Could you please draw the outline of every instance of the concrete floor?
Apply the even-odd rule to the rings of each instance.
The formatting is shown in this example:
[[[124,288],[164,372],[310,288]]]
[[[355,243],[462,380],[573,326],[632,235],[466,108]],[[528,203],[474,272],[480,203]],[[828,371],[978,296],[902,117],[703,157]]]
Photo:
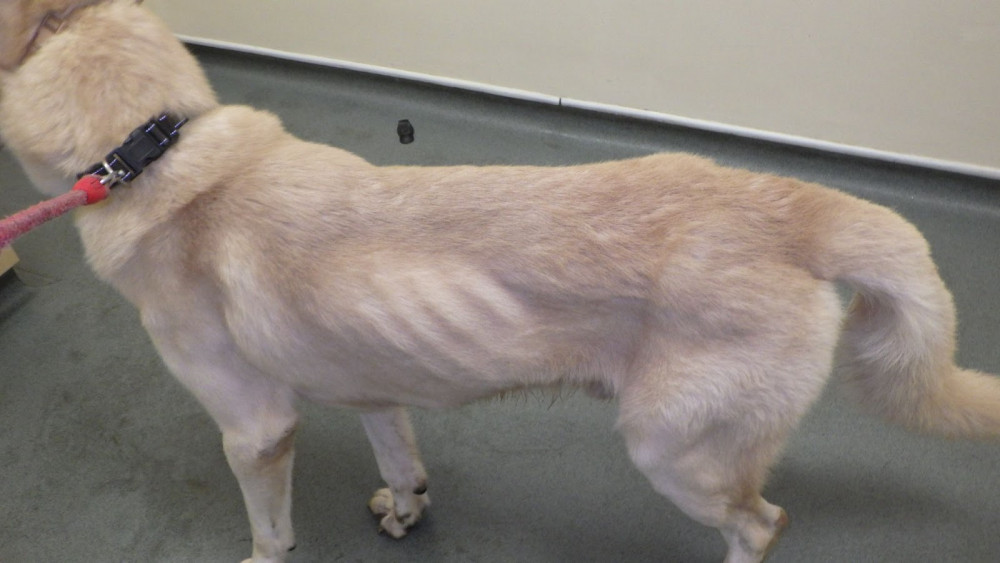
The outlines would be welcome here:
[[[0,562],[234,562],[250,554],[249,532],[237,487],[224,461],[217,431],[198,405],[174,382],[156,356],[131,307],[89,273],[70,221],[62,218],[17,241],[18,273],[0,281]],[[627,460],[623,445],[613,429],[615,406],[572,394],[559,400],[534,395],[443,412],[415,412],[415,424],[430,477],[434,503],[424,521],[402,542],[379,536],[364,503],[381,481],[359,423],[350,411],[306,406],[298,447],[294,513],[298,542],[295,563],[339,561],[721,561],[725,550],[719,534],[690,521],[654,492]],[[1000,373],[1000,183],[831,156],[687,130],[529,105],[331,70],[198,49],[222,100],[268,108],[281,116],[290,130],[305,138],[341,146],[380,164],[518,163],[563,164],[679,150],[709,155],[725,163],[818,181],[896,208],[921,228],[931,242],[943,276],[954,293],[960,316],[961,364]],[[793,522],[770,560],[777,562],[939,561],[1000,562],[1000,445],[916,437],[861,414],[833,385],[802,424],[764,494],[787,509]],[[0,151],[0,216],[39,200],[7,151]],[[416,126],[416,143],[401,146],[395,134],[396,121],[405,117]]]

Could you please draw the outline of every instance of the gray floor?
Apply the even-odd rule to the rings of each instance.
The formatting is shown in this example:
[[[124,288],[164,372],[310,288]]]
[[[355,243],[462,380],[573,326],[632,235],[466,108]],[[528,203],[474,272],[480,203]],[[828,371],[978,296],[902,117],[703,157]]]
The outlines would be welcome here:
[[[0,562],[188,561],[232,563],[250,554],[249,534],[235,481],[227,469],[212,422],[168,375],[141,329],[133,309],[87,271],[71,222],[62,218],[17,241],[19,276],[0,279]],[[614,406],[573,394],[556,401],[539,395],[443,412],[416,412],[416,423],[435,501],[425,521],[403,542],[379,536],[364,504],[380,480],[359,423],[349,411],[306,407],[297,460],[294,516],[299,544],[292,561],[720,561],[725,549],[717,533],[693,523],[653,492],[631,465],[613,428]],[[273,109],[299,136],[348,148],[377,163],[574,163],[679,149],[709,155],[725,163],[816,180],[897,208],[925,232],[959,307],[962,364],[1000,373],[1000,183],[859,161],[696,132],[534,106],[323,69],[200,50],[200,55],[223,100]],[[773,556],[772,561],[1000,561],[1000,444],[958,443],[910,435],[861,414],[833,385],[806,420],[777,467],[765,495],[788,510],[793,522]],[[7,151],[0,151],[0,216],[38,201]],[[405,117],[416,126],[416,143],[403,146],[395,138],[396,121]]]

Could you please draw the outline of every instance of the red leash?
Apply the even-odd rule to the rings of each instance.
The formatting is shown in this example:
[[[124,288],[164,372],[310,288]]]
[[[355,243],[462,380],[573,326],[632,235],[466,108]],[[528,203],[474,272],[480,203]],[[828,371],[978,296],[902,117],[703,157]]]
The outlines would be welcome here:
[[[87,175],[80,178],[69,192],[37,204],[27,209],[0,220],[0,248],[4,248],[14,239],[47,221],[62,215],[74,208],[98,202],[106,198],[109,193],[109,188],[103,184],[100,177],[95,175]]]

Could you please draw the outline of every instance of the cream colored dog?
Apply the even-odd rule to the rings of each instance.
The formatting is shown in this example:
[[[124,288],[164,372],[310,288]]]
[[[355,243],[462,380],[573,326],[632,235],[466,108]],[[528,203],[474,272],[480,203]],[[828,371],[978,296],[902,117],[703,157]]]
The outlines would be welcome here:
[[[672,154],[576,167],[378,167],[339,149],[304,142],[288,134],[273,115],[246,107],[220,106],[195,60],[155,17],[130,1],[0,0],[0,61],[3,93],[0,120],[4,139],[42,191],[57,195],[141,123],[165,111],[190,118],[177,145],[128,186],[117,188],[106,202],[80,210],[76,219],[93,270],[138,307],[144,324],[172,373],[203,403],[221,428],[225,453],[243,492],[253,532],[252,562],[282,562],[293,545],[290,492],[297,398],[356,407],[361,415],[387,486],[370,503],[386,532],[400,538],[428,505],[424,472],[404,406],[447,407],[523,387],[578,385],[619,400],[619,426],[635,463],[657,489],[696,520],[722,531],[732,563],[761,561],[787,521],[782,509],[763,500],[759,491],[787,436],[824,386],[840,338],[845,378],[872,410],[913,429],[954,436],[1000,437],[1000,379],[954,367],[954,307],[917,230],[891,211],[818,185],[718,166],[694,155]],[[858,291],[844,325],[833,281],[842,280]]]

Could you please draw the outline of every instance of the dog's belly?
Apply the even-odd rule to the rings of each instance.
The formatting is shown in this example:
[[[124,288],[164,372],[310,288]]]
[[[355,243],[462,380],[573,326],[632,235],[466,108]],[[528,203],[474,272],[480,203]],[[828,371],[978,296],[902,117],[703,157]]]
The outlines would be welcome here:
[[[369,277],[364,284],[341,283],[305,300],[275,308],[275,300],[248,299],[228,313],[232,334],[246,356],[263,370],[284,380],[302,395],[314,401],[361,406],[410,405],[430,407],[451,406],[514,389],[563,383],[607,382],[621,372],[641,328],[646,303],[633,298],[562,295],[558,298],[505,285],[492,276],[469,269],[443,271],[428,269],[391,269],[391,275]]]

